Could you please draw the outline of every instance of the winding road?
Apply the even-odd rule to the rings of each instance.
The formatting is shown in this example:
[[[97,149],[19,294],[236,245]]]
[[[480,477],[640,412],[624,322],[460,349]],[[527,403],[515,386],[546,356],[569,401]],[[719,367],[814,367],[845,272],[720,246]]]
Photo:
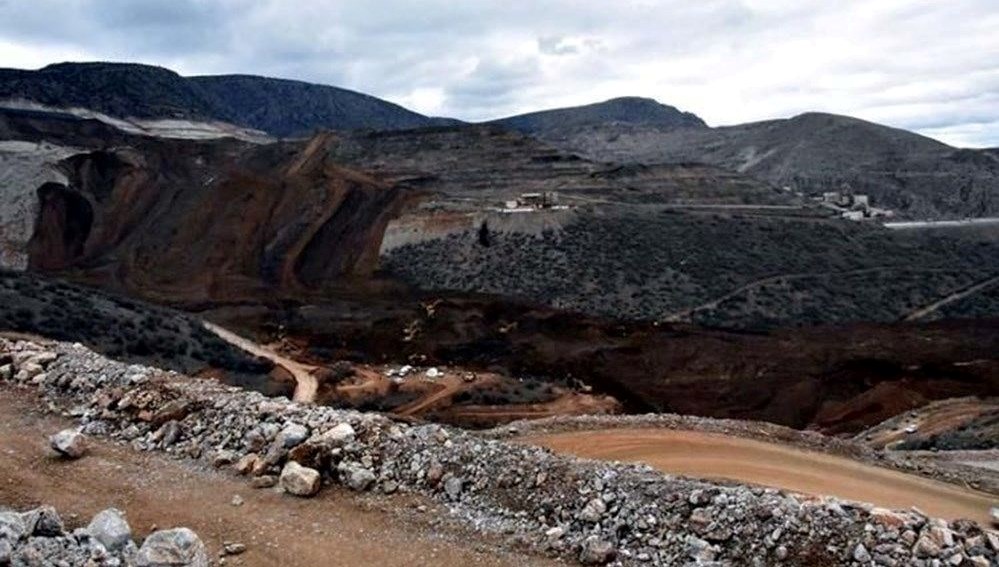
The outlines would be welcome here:
[[[301,403],[311,403],[315,401],[318,389],[318,381],[313,373],[318,369],[314,366],[303,364],[283,356],[268,348],[236,334],[215,324],[205,321],[204,327],[230,344],[255,356],[267,359],[293,376],[296,385],[293,396],[293,401]]]
[[[645,463],[668,473],[700,478],[732,480],[743,483],[768,486],[805,494],[833,496],[848,500],[866,502],[892,509],[907,509],[914,506],[932,516],[950,519],[968,518],[989,526],[989,509],[999,501],[998,497],[925,478],[871,465],[832,455],[802,450],[787,446],[731,436],[691,431],[656,429],[606,429],[524,437],[525,442],[544,446],[558,452],[594,459]]]
[[[906,316],[904,320],[909,321],[919,320],[936,311],[940,308],[975,294],[996,284],[999,283],[999,276],[995,276],[979,282],[960,291],[951,294],[937,301],[915,311]]]

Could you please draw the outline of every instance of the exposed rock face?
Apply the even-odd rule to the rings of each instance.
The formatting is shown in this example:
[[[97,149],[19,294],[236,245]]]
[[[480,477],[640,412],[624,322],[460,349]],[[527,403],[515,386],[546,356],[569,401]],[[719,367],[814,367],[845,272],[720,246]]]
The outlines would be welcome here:
[[[67,174],[65,183],[47,183],[38,188],[39,218],[28,248],[29,268],[45,272],[83,271],[92,278],[131,289],[205,298],[232,293],[258,293],[263,289],[297,290],[303,287],[319,287],[368,274],[374,269],[384,227],[404,200],[399,190],[334,164],[327,156],[334,137],[322,134],[306,144],[278,144],[259,148],[231,141],[199,144],[162,141],[136,141],[132,147],[75,154],[58,165]]]
[[[356,467],[370,471],[378,481],[366,487],[387,486],[419,492],[447,503],[479,529],[508,534],[557,555],[594,564],[617,561],[624,565],[680,565],[695,561],[737,565],[752,557],[761,565],[844,565],[867,553],[881,565],[929,565],[933,558],[975,565],[995,563],[999,536],[972,522],[934,520],[915,511],[894,513],[888,522],[884,511],[875,514],[864,506],[828,499],[800,497],[775,490],[716,484],[661,475],[648,467],[577,460],[529,446],[513,444],[441,426],[396,424],[381,416],[273,400],[208,381],[168,376],[146,368],[138,378],[134,369],[100,357],[78,346],[59,344],[54,347],[60,356],[47,367],[46,379],[35,385],[56,407],[85,407],[84,428],[130,442],[136,449],[159,450],[152,438],[159,427],[144,419],[144,409],[161,405],[164,399],[186,399],[194,409],[179,421],[184,428],[203,432],[196,438],[182,438],[173,448],[180,454],[201,455],[207,460],[216,448],[229,453],[225,462],[234,463],[247,451],[244,440],[253,429],[272,445],[288,423],[308,423],[313,435],[301,445],[320,444],[319,437],[340,423],[349,423],[356,436],[343,446],[324,448],[314,477],[347,484],[351,477],[340,474]],[[0,340],[0,353],[38,352],[38,345]],[[23,523],[0,518],[0,532],[24,533]],[[278,459],[265,470],[302,471],[301,465]],[[179,543],[174,547],[191,550],[198,546]],[[64,376],[73,376],[71,387]]]

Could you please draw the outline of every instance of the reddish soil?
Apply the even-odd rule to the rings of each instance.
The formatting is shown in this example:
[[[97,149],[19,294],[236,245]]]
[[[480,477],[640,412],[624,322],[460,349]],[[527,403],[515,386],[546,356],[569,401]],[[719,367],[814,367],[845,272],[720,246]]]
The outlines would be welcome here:
[[[941,482],[868,465],[840,457],[742,438],[700,432],[654,429],[611,430],[562,433],[526,438],[525,442],[541,445],[563,453],[604,460],[643,462],[668,473],[700,478],[721,479],[774,487],[801,493],[820,496],[827,495],[855,501],[868,502],[887,508],[904,509],[915,506],[930,515],[949,519],[968,518],[989,525],[989,507],[996,504],[996,497]]]
[[[70,463],[48,455],[44,436],[72,425],[68,420],[40,414],[34,407],[38,402],[27,395],[7,389],[0,398],[0,504],[24,509],[42,503],[54,505],[73,528],[86,522],[99,510],[113,506],[125,511],[136,537],[144,537],[155,527],[187,526],[197,531],[213,554],[221,549],[223,541],[238,541],[249,546],[244,554],[227,560],[229,564],[255,567],[328,565],[333,566],[378,565],[395,566],[432,565],[463,567],[471,565],[492,567],[553,564],[542,558],[499,549],[488,537],[430,523],[448,513],[412,496],[360,496],[337,489],[326,489],[313,499],[298,499],[270,490],[253,490],[239,478],[157,454],[141,453],[120,446],[94,441],[90,455]],[[238,494],[245,501],[240,507],[232,506],[231,499]],[[415,511],[416,504],[429,506],[426,514]]]

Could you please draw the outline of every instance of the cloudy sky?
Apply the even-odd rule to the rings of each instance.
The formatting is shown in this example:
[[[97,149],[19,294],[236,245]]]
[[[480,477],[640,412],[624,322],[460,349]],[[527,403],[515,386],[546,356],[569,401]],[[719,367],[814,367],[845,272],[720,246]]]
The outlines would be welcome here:
[[[0,0],[0,66],[34,68],[56,61],[104,60],[137,61],[167,66],[184,74],[250,73],[333,84],[366,92],[429,114],[477,120],[628,95],[648,96],[698,114],[713,126],[787,116],[810,110],[847,114],[918,131],[956,145],[999,147],[999,0],[416,0]]]

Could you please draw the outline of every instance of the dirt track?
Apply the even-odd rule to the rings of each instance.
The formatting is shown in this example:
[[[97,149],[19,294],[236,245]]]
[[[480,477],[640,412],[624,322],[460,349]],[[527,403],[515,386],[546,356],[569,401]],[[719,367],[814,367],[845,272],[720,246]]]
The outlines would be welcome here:
[[[260,566],[350,566],[359,565],[468,567],[472,566],[549,565],[544,559],[499,550],[483,538],[431,525],[429,520],[446,512],[433,510],[433,504],[403,495],[388,497],[360,497],[342,490],[326,489],[315,499],[298,499],[269,490],[254,490],[239,478],[154,454],[136,452],[120,446],[94,442],[91,454],[76,462],[64,462],[46,454],[45,436],[71,424],[68,420],[37,414],[33,398],[6,388],[0,395],[0,506],[25,508],[42,503],[55,505],[72,528],[86,522],[95,512],[113,505],[125,511],[136,537],[146,537],[154,523],[160,528],[188,525],[202,537],[212,554],[221,549],[223,540],[246,543],[248,552],[226,561],[231,565]],[[391,511],[397,509],[410,510],[417,504],[429,504],[431,511],[424,513]],[[232,506],[231,499],[238,494],[246,501],[240,507]]]
[[[217,325],[204,321],[205,328],[214,333],[222,339],[236,347],[252,354],[269,360],[292,375],[296,383],[292,401],[303,403],[311,403],[315,401],[319,383],[313,373],[317,368],[297,362],[281,355],[265,347],[238,335]]]
[[[643,462],[669,473],[712,479],[727,479],[754,484],[772,486],[806,494],[827,495],[899,509],[915,506],[929,515],[951,519],[969,518],[988,525],[990,508],[999,498],[920,477],[863,464],[840,457],[804,451],[769,443],[721,435],[687,431],[652,429],[615,429],[587,432],[576,432],[527,437],[525,441],[551,448],[556,451],[596,459]]]

